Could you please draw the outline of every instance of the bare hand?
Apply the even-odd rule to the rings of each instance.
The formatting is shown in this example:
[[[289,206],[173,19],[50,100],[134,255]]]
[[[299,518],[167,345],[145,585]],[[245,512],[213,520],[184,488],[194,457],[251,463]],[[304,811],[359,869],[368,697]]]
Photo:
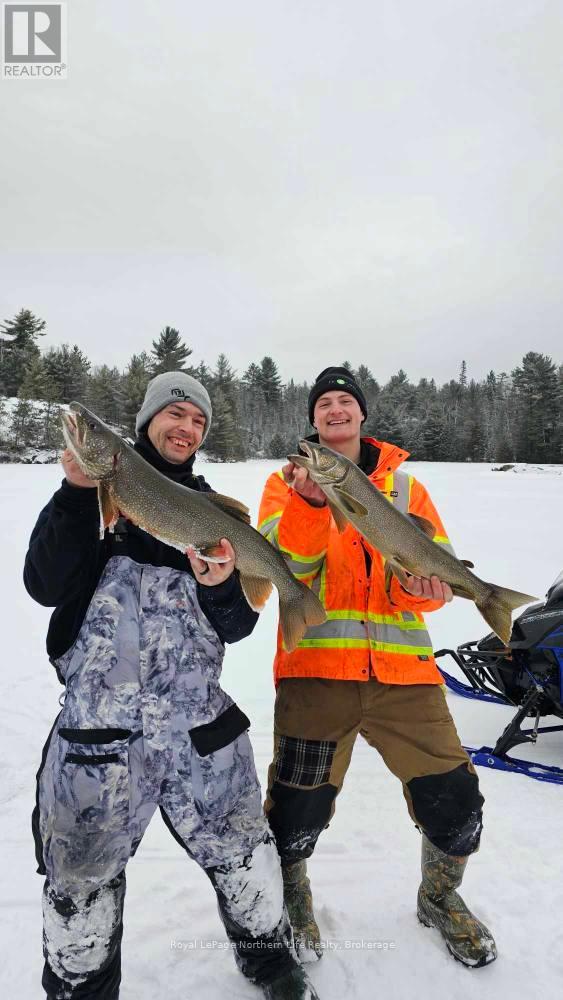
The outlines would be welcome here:
[[[326,503],[326,496],[322,490],[310,477],[306,469],[297,466],[290,462],[282,468],[282,472],[285,482],[297,493],[313,506],[324,506]]]
[[[84,488],[96,488],[98,485],[98,481],[87,477],[82,471],[70,449],[65,449],[62,454],[61,461],[65,474],[66,480],[72,485]]]
[[[407,582],[402,585],[405,590],[415,596],[421,596],[432,600],[449,603],[453,598],[453,593],[451,588],[448,583],[440,581],[436,575],[429,578],[423,578],[411,575],[407,577]]]
[[[224,582],[233,574],[235,566],[235,553],[233,547],[226,538],[221,538],[221,551],[217,554],[226,560],[219,563],[205,561],[197,556],[193,547],[189,547],[186,552],[197,582],[205,586],[213,587]]]

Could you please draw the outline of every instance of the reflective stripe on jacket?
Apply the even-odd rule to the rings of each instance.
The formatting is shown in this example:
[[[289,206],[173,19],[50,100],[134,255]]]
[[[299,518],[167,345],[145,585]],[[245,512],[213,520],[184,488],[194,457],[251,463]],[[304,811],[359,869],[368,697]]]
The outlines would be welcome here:
[[[282,677],[311,676],[335,679],[366,680],[373,674],[383,683],[408,684],[444,682],[434,660],[432,645],[421,612],[439,609],[443,603],[407,594],[394,576],[389,596],[385,591],[384,558],[349,523],[343,534],[339,533],[328,507],[314,508],[287,486],[280,470],[268,478],[260,505],[259,530],[275,545],[287,554],[291,571],[316,592],[327,611],[327,622],[309,629],[295,651],[290,654],[284,649],[279,631],[274,670],[276,682]],[[426,489],[412,476],[397,469],[409,453],[391,444],[368,438],[380,451],[378,465],[368,478],[404,513],[415,513],[431,521],[436,529],[434,541],[451,549],[448,537]]]

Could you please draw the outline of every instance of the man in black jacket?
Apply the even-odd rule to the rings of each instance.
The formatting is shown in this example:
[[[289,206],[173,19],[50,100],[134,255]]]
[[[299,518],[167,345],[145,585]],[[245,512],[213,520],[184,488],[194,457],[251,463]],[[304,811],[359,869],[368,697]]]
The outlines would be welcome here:
[[[265,997],[295,1000],[315,995],[290,950],[291,934],[283,905],[279,859],[263,811],[248,732],[249,720],[219,685],[225,643],[240,640],[252,632],[257,618],[242,593],[230,542],[222,540],[225,562],[206,564],[191,550],[188,557],[120,518],[114,531],[100,540],[97,485],[82,473],[69,451],[63,454],[64,482],[41,513],[32,535],[23,573],[26,589],[37,602],[54,609],[47,636],[48,655],[65,687],[64,705],[45,746],[37,784],[37,802],[32,821],[39,871],[46,876],[43,901],[45,966],[42,983],[50,999],[117,1000],[120,981],[120,954],[126,863],[136,850],[157,806],[173,836],[207,873],[216,891],[220,913],[242,972],[262,987]],[[194,490],[211,491],[203,477],[193,475],[194,456],[209,430],[212,412],[205,387],[184,373],[165,373],[152,380],[137,419],[135,449],[165,476]]]

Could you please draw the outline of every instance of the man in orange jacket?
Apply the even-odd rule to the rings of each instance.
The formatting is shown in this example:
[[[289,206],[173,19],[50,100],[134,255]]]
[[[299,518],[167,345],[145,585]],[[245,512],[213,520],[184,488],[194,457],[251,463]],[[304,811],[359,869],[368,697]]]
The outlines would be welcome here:
[[[280,633],[274,668],[277,688],[274,729],[274,758],[269,770],[266,808],[282,860],[285,899],[294,929],[296,946],[302,960],[314,960],[323,954],[305,865],[334,812],[336,796],[341,789],[358,732],[378,751],[391,771],[401,780],[409,813],[422,834],[422,877],[416,910],[422,923],[439,929],[452,955],[469,967],[483,966],[496,958],[495,940],[457,893],[469,855],[478,849],[482,825],[482,803],[476,772],[461,745],[445,699],[422,612],[436,610],[452,599],[451,587],[437,579],[410,578],[406,590],[395,577],[386,592],[383,557],[349,523],[343,534],[338,533],[322,490],[302,470],[291,463],[269,477],[261,500],[259,530],[285,553],[293,573],[315,590],[327,611],[326,623],[309,629],[293,653],[285,651]],[[449,547],[448,537],[425,487],[399,467],[409,454],[395,445],[360,436],[368,408],[361,388],[347,369],[330,367],[320,373],[309,394],[309,418],[318,433],[312,438],[355,461],[381,492],[404,513],[420,514],[435,525],[435,543]]]

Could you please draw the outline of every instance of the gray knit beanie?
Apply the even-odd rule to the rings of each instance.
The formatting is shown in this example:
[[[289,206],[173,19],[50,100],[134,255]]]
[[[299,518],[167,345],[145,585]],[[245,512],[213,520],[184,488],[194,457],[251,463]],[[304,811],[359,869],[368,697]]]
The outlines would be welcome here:
[[[149,382],[143,403],[137,415],[135,427],[137,435],[143,430],[155,414],[167,406],[179,402],[189,402],[196,406],[204,413],[206,422],[202,440],[202,445],[210,429],[212,417],[212,407],[209,395],[204,386],[191,376],[183,372],[166,372],[158,375]]]

